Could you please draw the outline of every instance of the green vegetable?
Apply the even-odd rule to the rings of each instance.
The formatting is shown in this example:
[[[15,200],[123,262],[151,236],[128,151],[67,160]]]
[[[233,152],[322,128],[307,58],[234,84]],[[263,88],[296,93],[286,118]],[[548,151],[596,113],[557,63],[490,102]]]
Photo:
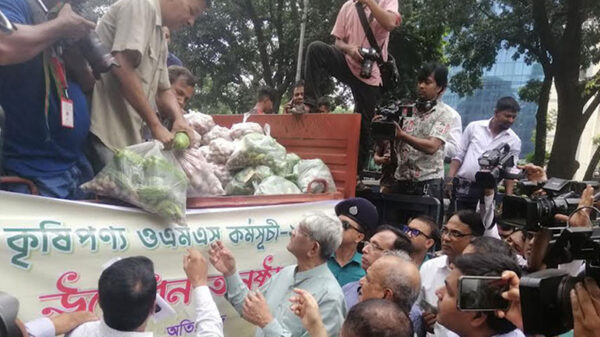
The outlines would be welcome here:
[[[190,144],[190,140],[188,136],[185,132],[178,132],[175,134],[173,146],[175,150],[183,150],[189,148]]]
[[[157,205],[155,210],[157,214],[169,219],[185,219],[185,210],[181,208],[178,204],[173,201],[169,200],[163,200]]]

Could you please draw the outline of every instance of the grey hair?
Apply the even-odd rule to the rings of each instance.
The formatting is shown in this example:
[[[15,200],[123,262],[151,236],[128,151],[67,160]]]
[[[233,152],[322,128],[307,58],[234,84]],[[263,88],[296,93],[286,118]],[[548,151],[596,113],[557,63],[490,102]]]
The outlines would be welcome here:
[[[408,262],[414,262],[413,260],[407,252],[402,250],[389,250],[384,252],[384,256],[393,256],[398,257]]]
[[[387,268],[385,275],[382,280],[382,286],[391,289],[393,293],[392,301],[408,312],[409,312],[420,293],[420,284],[415,286],[414,282],[406,275],[405,268]],[[395,255],[395,253],[387,254],[387,255],[412,264],[412,261],[404,251],[396,251],[404,254]]]
[[[314,212],[306,215],[300,222],[298,226],[306,229],[310,238],[318,242],[320,246],[320,256],[323,260],[327,260],[335,251],[340,245],[342,241],[342,233],[343,231],[341,223],[337,218],[328,217],[324,212]]]

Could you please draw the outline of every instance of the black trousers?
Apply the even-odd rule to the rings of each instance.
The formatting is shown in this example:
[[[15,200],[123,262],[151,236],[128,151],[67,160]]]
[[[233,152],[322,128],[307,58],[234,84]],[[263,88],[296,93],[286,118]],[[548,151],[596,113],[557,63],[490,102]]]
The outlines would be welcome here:
[[[348,66],[343,53],[333,46],[319,41],[315,41],[308,46],[305,64],[305,97],[315,102],[323,95],[320,91],[320,86],[327,77],[332,76],[341,82],[349,86],[352,92],[355,103],[355,111],[361,114],[361,125],[358,162],[357,168],[359,175],[367,164],[370,156],[371,142],[372,144],[370,128],[371,122],[374,115],[375,108],[378,104],[381,97],[381,90],[379,86],[374,86],[368,85],[355,76],[350,70]]]

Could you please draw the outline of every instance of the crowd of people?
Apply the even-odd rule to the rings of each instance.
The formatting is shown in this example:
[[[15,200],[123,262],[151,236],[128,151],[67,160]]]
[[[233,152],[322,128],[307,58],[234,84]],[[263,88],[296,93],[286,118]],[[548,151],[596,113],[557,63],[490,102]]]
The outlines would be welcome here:
[[[184,257],[183,268],[191,285],[196,317],[196,336],[223,336],[223,322],[207,285],[209,261],[215,270],[223,275],[227,288],[225,298],[245,320],[256,327],[255,336],[343,336],[348,337],[389,336],[485,337],[500,336],[515,337],[524,336],[519,291],[519,276],[545,269],[538,256],[547,249],[549,238],[543,230],[530,235],[520,228],[508,233],[493,225],[493,231],[503,231],[502,240],[493,236],[485,229],[481,216],[473,210],[461,210],[450,217],[439,231],[434,219],[425,216],[415,217],[404,228],[380,223],[376,207],[364,198],[351,198],[340,202],[335,206],[336,218],[318,212],[306,215],[293,229],[287,248],[297,262],[282,269],[258,289],[249,289],[242,280],[236,266],[236,258],[223,242],[218,241],[210,245],[208,262],[199,251],[190,248]],[[152,332],[144,332],[149,319],[155,312],[157,287],[152,261],[144,256],[126,258],[113,263],[102,272],[98,281],[99,305],[103,313],[100,319],[90,313],[68,313],[48,318],[40,318],[24,324],[18,320],[18,301],[6,293],[0,293],[0,336],[52,336],[68,332],[68,336],[152,336]],[[462,276],[497,276],[509,286],[500,296],[509,302],[507,308],[462,310],[457,304],[462,293],[458,284]],[[571,293],[575,337],[597,337],[600,325],[600,289],[593,279],[587,278],[575,286]],[[590,227],[590,214],[583,210],[570,217],[570,227]],[[589,187],[584,191],[580,207],[593,204],[593,188]],[[578,260],[564,266],[575,275],[581,271],[586,262]],[[431,248],[441,242],[441,250],[436,252]],[[519,240],[512,236],[520,233],[525,236]],[[493,289],[483,289],[481,295]]]
[[[344,199],[335,208],[336,219],[321,213],[309,214],[294,227],[287,248],[297,262],[279,271],[259,289],[248,289],[237,273],[235,255],[220,241],[210,246],[208,263],[201,253],[191,248],[184,258],[183,268],[193,289],[197,336],[223,336],[223,322],[207,286],[208,264],[224,276],[227,287],[226,298],[240,316],[256,327],[256,336],[333,336],[356,337],[379,336],[459,336],[463,337],[524,336],[519,293],[519,276],[546,268],[542,260],[550,239],[547,229],[534,232],[497,222],[494,213],[495,188],[484,188],[475,182],[480,155],[505,143],[514,157],[519,158],[521,141],[511,128],[521,108],[513,97],[500,97],[489,119],[472,122],[463,131],[460,114],[441,101],[448,84],[448,69],[439,63],[427,63],[419,71],[414,115],[395,122],[394,138],[376,142],[375,161],[382,165],[382,192],[434,197],[443,203],[444,193],[451,198],[450,215],[416,216],[405,225],[381,223],[377,208],[365,198]],[[168,34],[190,24],[210,5],[208,0],[122,0],[115,3],[96,25],[75,13],[70,4],[53,0],[0,0],[0,9],[17,29],[0,37],[0,104],[5,112],[3,172],[31,179],[45,196],[74,199],[81,198],[80,184],[92,178],[110,159],[114,150],[153,138],[168,146],[177,131],[195,135],[183,117],[184,108],[195,92],[196,79],[167,48]],[[333,29],[334,46],[315,40],[307,49],[304,80],[295,84],[290,101],[284,105],[284,113],[330,112],[332,103],[318,91],[325,76],[333,76],[352,89],[356,111],[362,115],[358,171],[365,166],[371,147],[371,123],[382,118],[373,114],[381,96],[382,75],[378,65],[388,60],[389,32],[402,23],[397,0],[348,0],[340,10]],[[128,257],[105,268],[98,281],[99,305],[103,313],[100,319],[89,313],[70,313],[23,323],[17,319],[18,301],[6,293],[0,293],[1,336],[51,336],[67,333],[71,336],[153,336],[145,328],[156,306],[156,284],[152,261],[145,257]],[[458,310],[460,276],[501,276],[511,287],[501,295],[511,304],[505,311]],[[575,337],[600,337],[600,290],[594,280],[586,279],[571,292]],[[75,44],[56,42],[80,40],[94,30],[119,65],[104,74],[93,74]],[[258,89],[256,104],[249,113],[272,114],[277,93],[266,87]],[[373,48],[367,36],[372,34],[382,52],[368,77],[364,75],[364,48]],[[572,227],[588,227],[590,214],[580,210],[568,220]],[[524,168],[531,180],[546,180],[542,169],[531,165]],[[590,186],[583,193],[580,206],[591,207],[593,190]],[[360,11],[368,17],[371,34],[361,24]],[[577,260],[567,268],[578,274],[583,264]],[[514,181],[505,179],[506,193],[512,194]],[[449,173],[444,172],[444,159],[451,160]],[[7,186],[13,191],[26,192],[23,186]]]

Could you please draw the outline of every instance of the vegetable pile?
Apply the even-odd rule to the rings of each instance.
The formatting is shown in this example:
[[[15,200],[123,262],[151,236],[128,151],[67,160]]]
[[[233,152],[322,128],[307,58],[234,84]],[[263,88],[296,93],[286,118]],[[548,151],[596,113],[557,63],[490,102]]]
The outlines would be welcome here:
[[[186,197],[205,197],[229,195],[268,195],[335,192],[335,184],[329,168],[319,159],[303,160],[295,153],[287,153],[285,148],[269,135],[268,125],[264,130],[259,124],[248,122],[246,115],[243,123],[234,124],[231,129],[216,125],[211,116],[196,112],[192,112],[184,116],[195,131],[193,144],[186,133],[176,133],[171,151],[164,151],[161,143],[155,141],[131,146],[116,152],[111,162],[91,181],[81,186],[84,191],[125,201],[178,224],[185,224]]]

